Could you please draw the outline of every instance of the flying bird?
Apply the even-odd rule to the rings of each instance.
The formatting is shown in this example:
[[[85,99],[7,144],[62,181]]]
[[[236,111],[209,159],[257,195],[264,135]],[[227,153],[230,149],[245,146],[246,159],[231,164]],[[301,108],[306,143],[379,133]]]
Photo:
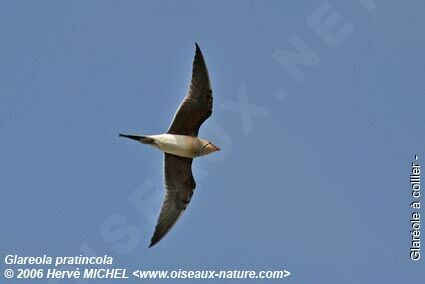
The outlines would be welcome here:
[[[206,64],[203,56],[198,44],[195,44],[196,48],[192,72],[192,76],[188,93],[179,106],[167,133],[156,135],[143,135],[145,136],[119,134],[120,137],[124,137],[135,140],[141,143],[150,145],[164,152],[164,173],[165,193],[163,203],[149,248],[156,244],[167,234],[180,218],[190,202],[196,185],[191,168],[193,158],[207,155],[220,150],[219,148],[209,141],[198,138],[198,131],[203,122],[212,115],[213,99],[211,85]]]

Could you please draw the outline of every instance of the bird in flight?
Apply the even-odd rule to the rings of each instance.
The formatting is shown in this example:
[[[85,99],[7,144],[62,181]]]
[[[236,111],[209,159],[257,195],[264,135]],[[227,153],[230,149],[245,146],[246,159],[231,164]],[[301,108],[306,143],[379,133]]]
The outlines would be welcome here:
[[[211,116],[213,103],[212,91],[207,68],[204,58],[197,43],[192,72],[192,76],[187,96],[183,100],[178,108],[173,120],[167,133],[156,135],[143,135],[145,136],[119,134],[120,137],[124,137],[135,140],[141,143],[150,145],[164,152],[164,173],[165,193],[163,203],[149,247],[151,247],[159,242],[171,229],[176,223],[183,213],[191,200],[196,185],[191,168],[193,158],[207,155],[220,150],[217,146],[206,140],[198,138],[198,131],[203,122]]]

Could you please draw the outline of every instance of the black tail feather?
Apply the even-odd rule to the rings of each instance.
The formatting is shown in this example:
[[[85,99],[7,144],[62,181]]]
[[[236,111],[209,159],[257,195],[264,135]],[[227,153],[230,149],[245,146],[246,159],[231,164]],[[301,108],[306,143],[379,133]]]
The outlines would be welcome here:
[[[141,142],[139,143],[148,144],[155,144],[155,140],[153,138],[145,136],[132,135],[128,135],[122,134],[120,132],[119,137],[123,137],[134,140]]]

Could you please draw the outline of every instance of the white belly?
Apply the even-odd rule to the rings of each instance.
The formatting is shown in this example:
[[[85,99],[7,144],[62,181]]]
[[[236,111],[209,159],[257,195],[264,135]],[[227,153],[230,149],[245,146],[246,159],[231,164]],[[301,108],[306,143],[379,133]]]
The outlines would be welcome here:
[[[172,154],[179,156],[191,158],[197,157],[201,155],[201,149],[204,142],[196,137],[180,135],[168,134],[163,134],[157,135],[148,136],[155,139],[156,147],[164,152]]]

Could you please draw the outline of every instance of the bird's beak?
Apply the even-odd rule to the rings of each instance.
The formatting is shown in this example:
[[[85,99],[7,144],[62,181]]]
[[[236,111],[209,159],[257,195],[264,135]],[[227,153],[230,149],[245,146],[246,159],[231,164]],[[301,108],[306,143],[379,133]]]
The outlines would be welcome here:
[[[214,145],[215,149],[215,151],[219,151],[222,150],[218,147]]]
[[[140,136],[133,135],[129,135],[121,134],[120,132],[119,137],[123,137],[138,141],[140,142]]]

